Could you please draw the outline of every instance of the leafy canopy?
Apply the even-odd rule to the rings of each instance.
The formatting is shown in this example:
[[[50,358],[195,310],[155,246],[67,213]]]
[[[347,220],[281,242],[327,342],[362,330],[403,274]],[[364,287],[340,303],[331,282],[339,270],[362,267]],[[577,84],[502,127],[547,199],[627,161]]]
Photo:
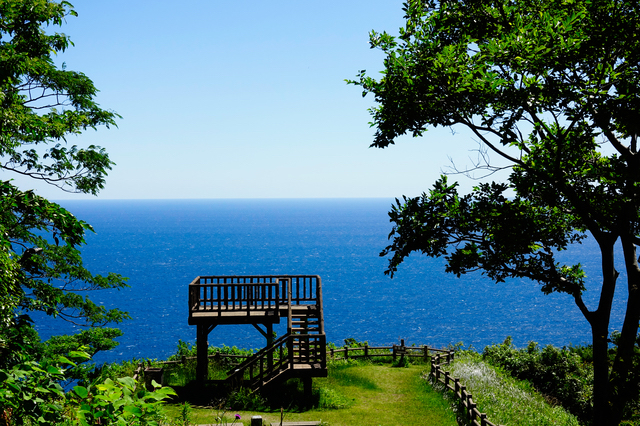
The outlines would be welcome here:
[[[127,313],[95,304],[86,295],[88,291],[100,289],[118,289],[126,286],[124,277],[113,273],[103,276],[91,274],[83,265],[79,248],[85,243],[85,233],[93,230],[89,224],[76,218],[64,208],[28,190],[22,190],[7,178],[12,173],[30,177],[58,187],[65,191],[95,194],[104,186],[106,176],[113,163],[103,148],[93,145],[86,147],[68,146],[67,139],[85,130],[115,125],[116,113],[102,109],[95,101],[97,90],[90,79],[82,73],[56,66],[54,58],[73,44],[66,35],[53,31],[69,17],[77,15],[69,2],[44,0],[2,0],[0,4],[0,167],[6,176],[0,183],[0,318],[3,323],[0,351],[9,360],[11,327],[25,327],[25,318],[15,321],[15,315],[36,311],[73,321],[81,325],[96,326],[119,322],[128,317]],[[91,346],[103,348],[108,346],[98,340]]]
[[[392,242],[381,254],[390,255],[388,273],[392,275],[411,251],[447,258],[447,271],[460,275],[477,269],[498,282],[510,277],[532,279],[541,283],[543,291],[569,293],[592,327],[594,354],[594,424],[618,424],[638,384],[629,371],[633,370],[640,309],[640,268],[636,251],[640,230],[640,159],[638,148],[640,97],[640,8],[630,0],[442,0],[411,0],[404,4],[406,24],[395,38],[387,33],[371,32],[370,45],[385,52],[384,71],[378,80],[361,71],[354,83],[376,98],[377,105],[370,110],[376,130],[372,146],[386,148],[404,133],[421,137],[430,126],[462,127],[468,129],[481,146],[479,161],[461,172],[511,170],[507,181],[478,184],[469,195],[458,195],[457,186],[440,177],[429,194],[397,201],[390,213]],[[580,264],[562,264],[556,260],[557,253],[589,235],[594,237],[601,251],[603,278],[598,305],[589,310],[581,297],[590,284]],[[622,246],[629,295],[623,328],[617,340],[617,355],[611,367],[607,358],[609,322],[619,272],[614,268],[614,243]]]
[[[637,163],[637,129],[632,112],[640,107],[638,88],[640,43],[635,36],[640,11],[627,1],[592,2],[567,0],[541,1],[411,1],[405,4],[406,24],[397,38],[385,33],[371,32],[371,46],[386,53],[382,78],[376,80],[361,70],[355,83],[363,88],[363,96],[372,93],[379,104],[371,110],[376,133],[372,146],[385,148],[406,132],[420,137],[430,126],[465,126],[491,152],[508,165],[496,166],[488,161],[475,164],[467,171],[482,169],[490,173],[508,166],[512,172],[507,182],[480,184],[470,195],[458,196],[456,186],[441,178],[428,195],[398,202],[391,213],[394,241],[383,253],[393,253],[387,272],[393,274],[410,251],[419,250],[432,256],[448,255],[448,271],[460,274],[479,268],[499,282],[510,276],[528,277],[542,282],[544,292],[563,291],[579,297],[584,287],[580,265],[557,265],[553,252],[584,238],[586,230],[599,237],[635,236],[638,230]]]

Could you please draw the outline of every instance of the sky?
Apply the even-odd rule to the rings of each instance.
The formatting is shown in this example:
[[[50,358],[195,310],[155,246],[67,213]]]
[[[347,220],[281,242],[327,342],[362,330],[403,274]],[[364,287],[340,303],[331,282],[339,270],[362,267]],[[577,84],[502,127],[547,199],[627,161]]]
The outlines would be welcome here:
[[[96,100],[102,107],[122,115],[117,128],[92,130],[68,139],[68,144],[103,146],[115,164],[98,199],[313,198],[395,197],[416,196],[429,189],[452,159],[459,165],[468,165],[477,145],[470,136],[445,129],[430,130],[421,138],[403,137],[387,149],[369,148],[375,133],[368,110],[375,103],[371,96],[363,98],[361,88],[345,83],[363,69],[375,77],[383,67],[383,53],[369,48],[368,36],[371,29],[396,34],[403,23],[402,0],[333,1],[253,0],[238,1],[196,0],[181,2],[158,0],[71,0],[79,16],[70,18],[58,31],[70,36],[75,45],[55,59],[90,77],[100,91]],[[71,194],[24,179],[15,179],[22,189],[35,188],[37,193],[53,200],[95,198],[89,195]],[[478,183],[458,175],[463,191]],[[1,179],[16,178],[5,170]]]

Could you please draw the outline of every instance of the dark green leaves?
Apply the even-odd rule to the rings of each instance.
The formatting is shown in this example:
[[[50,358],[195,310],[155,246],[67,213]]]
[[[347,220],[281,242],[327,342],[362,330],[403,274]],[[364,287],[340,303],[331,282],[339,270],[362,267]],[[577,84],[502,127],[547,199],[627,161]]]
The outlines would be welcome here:
[[[566,248],[568,244],[579,241],[586,236],[574,230],[572,218],[557,209],[539,206],[519,198],[509,199],[504,195],[508,188],[505,184],[482,184],[470,194],[463,197],[458,196],[455,184],[449,185],[444,177],[435,183],[434,189],[418,198],[404,199],[404,203],[397,202],[388,215],[394,226],[389,238],[394,241],[381,253],[382,257],[392,253],[387,273],[393,275],[399,265],[411,252],[418,251],[431,257],[444,256],[447,260],[446,270],[459,276],[471,271],[480,270],[491,278],[499,282],[511,277],[525,277],[541,282],[544,292],[558,291],[573,294],[580,294],[584,288],[584,274],[579,265],[563,266],[555,262],[555,253]]]
[[[0,0],[0,168],[42,181],[67,191],[95,194],[104,186],[105,178],[113,163],[104,149],[91,145],[87,147],[66,144],[66,139],[85,130],[114,125],[118,114],[103,109],[94,101],[98,90],[85,74],[54,65],[53,57],[73,45],[66,35],[55,33],[55,27],[62,25],[67,17],[76,15],[70,3],[45,0]],[[84,268],[79,249],[85,242],[85,234],[91,227],[57,204],[38,196],[34,192],[17,188],[11,181],[0,182],[0,312],[0,338],[17,338],[13,332],[21,326],[14,316],[20,312],[38,311],[88,326],[97,326],[124,320],[129,315],[116,309],[109,310],[87,298],[86,291],[98,289],[121,288],[126,286],[124,278],[116,274],[94,275]],[[108,348],[99,336],[94,336],[93,348]],[[15,359],[14,354],[6,354],[8,359]]]
[[[97,90],[90,79],[82,73],[56,68],[51,55],[65,50],[71,43],[65,35],[45,33],[43,25],[48,24],[61,25],[66,15],[75,15],[67,2],[57,3],[37,0],[23,1],[3,1],[0,6],[0,154],[3,158],[0,167],[42,180],[69,191],[96,194],[104,185],[104,179],[113,164],[104,150],[98,147],[79,148],[75,146],[67,148],[60,144],[69,135],[78,134],[87,129],[115,125],[116,113],[101,109],[94,100]],[[55,143],[54,148],[40,149],[32,146]]]

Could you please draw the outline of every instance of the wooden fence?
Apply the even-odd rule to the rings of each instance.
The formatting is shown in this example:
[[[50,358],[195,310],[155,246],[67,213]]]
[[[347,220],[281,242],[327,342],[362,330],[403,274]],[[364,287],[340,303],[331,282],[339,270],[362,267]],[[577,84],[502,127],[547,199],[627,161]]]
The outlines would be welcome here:
[[[475,402],[473,402],[472,394],[468,393],[465,386],[461,386],[460,379],[452,377],[449,372],[443,370],[441,366],[448,364],[454,359],[454,351],[450,351],[446,354],[439,354],[431,358],[431,367],[429,375],[434,382],[438,382],[444,384],[445,388],[451,390],[460,401],[465,408],[469,424],[473,426],[499,426],[487,420],[487,415],[479,411]]]
[[[449,365],[454,359],[454,350],[431,348],[427,346],[405,346],[403,339],[400,345],[373,347],[375,346],[350,347],[346,345],[342,348],[328,348],[328,355],[333,359],[348,359],[384,357],[391,357],[395,362],[399,356],[401,361],[404,357],[421,358],[427,362],[430,357],[431,366],[429,377],[435,382],[442,383],[448,389],[452,391],[466,409],[467,417],[470,426],[499,426],[487,420],[487,415],[479,411],[475,402],[473,402],[472,394],[467,391],[465,386],[461,385],[460,379],[451,377],[450,373],[442,369],[442,365]],[[231,358],[236,360],[240,363],[253,355],[243,355],[216,353],[207,356],[216,359]],[[197,357],[187,357],[183,356],[180,360],[159,362],[159,364],[179,364],[184,363],[188,360],[193,360]]]
[[[399,356],[401,360],[406,357],[422,358],[427,363],[433,352],[448,352],[447,350],[432,348],[425,346],[405,346],[404,340],[401,340],[401,344],[388,347],[377,347],[365,345],[361,347],[351,347],[346,345],[342,348],[333,348],[329,349],[329,356],[333,359],[341,359],[336,357],[342,355],[342,359],[348,359],[384,357],[392,357],[394,362]]]

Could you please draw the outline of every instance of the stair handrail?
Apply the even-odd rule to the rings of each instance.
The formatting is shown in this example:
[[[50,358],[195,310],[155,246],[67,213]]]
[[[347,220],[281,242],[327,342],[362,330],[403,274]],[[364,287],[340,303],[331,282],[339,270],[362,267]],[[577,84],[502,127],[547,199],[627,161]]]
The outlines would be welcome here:
[[[257,380],[264,382],[271,377],[277,372],[293,369],[295,364],[319,363],[321,369],[326,369],[326,336],[323,334],[288,334],[281,337],[270,347],[265,348],[253,355],[239,366],[228,372],[227,382],[234,384],[241,382],[246,371],[249,370],[248,386],[252,388],[257,382]],[[308,358],[305,362],[300,361],[296,362],[294,346],[296,340],[300,340],[308,339],[318,341],[314,345],[314,350],[308,352]],[[276,362],[271,365],[267,362],[267,356],[279,350],[281,355],[285,346],[287,350],[287,355],[278,357]],[[254,367],[260,364],[256,375],[253,374]]]
[[[270,367],[266,361],[268,354],[280,350],[285,346],[290,349],[291,345],[290,335],[285,335],[280,338],[270,347],[264,349],[255,354],[250,358],[245,361],[244,365],[236,367],[235,369],[228,373],[229,375],[226,380],[228,383],[236,383],[242,380],[245,372],[249,369],[249,386],[253,388],[253,382],[257,379],[263,380],[269,377],[276,371],[280,371],[284,365],[288,365],[288,369],[292,367],[293,357],[291,351],[289,350],[286,357],[280,357]],[[256,375],[253,374],[253,366],[259,363],[261,367]]]
[[[229,376],[235,373],[239,370],[244,369],[250,364],[261,357],[265,355],[276,347],[282,344],[282,342],[289,336],[288,334],[282,336],[272,343],[272,345],[264,348],[253,354],[239,365],[234,367],[230,370],[225,373]]]

